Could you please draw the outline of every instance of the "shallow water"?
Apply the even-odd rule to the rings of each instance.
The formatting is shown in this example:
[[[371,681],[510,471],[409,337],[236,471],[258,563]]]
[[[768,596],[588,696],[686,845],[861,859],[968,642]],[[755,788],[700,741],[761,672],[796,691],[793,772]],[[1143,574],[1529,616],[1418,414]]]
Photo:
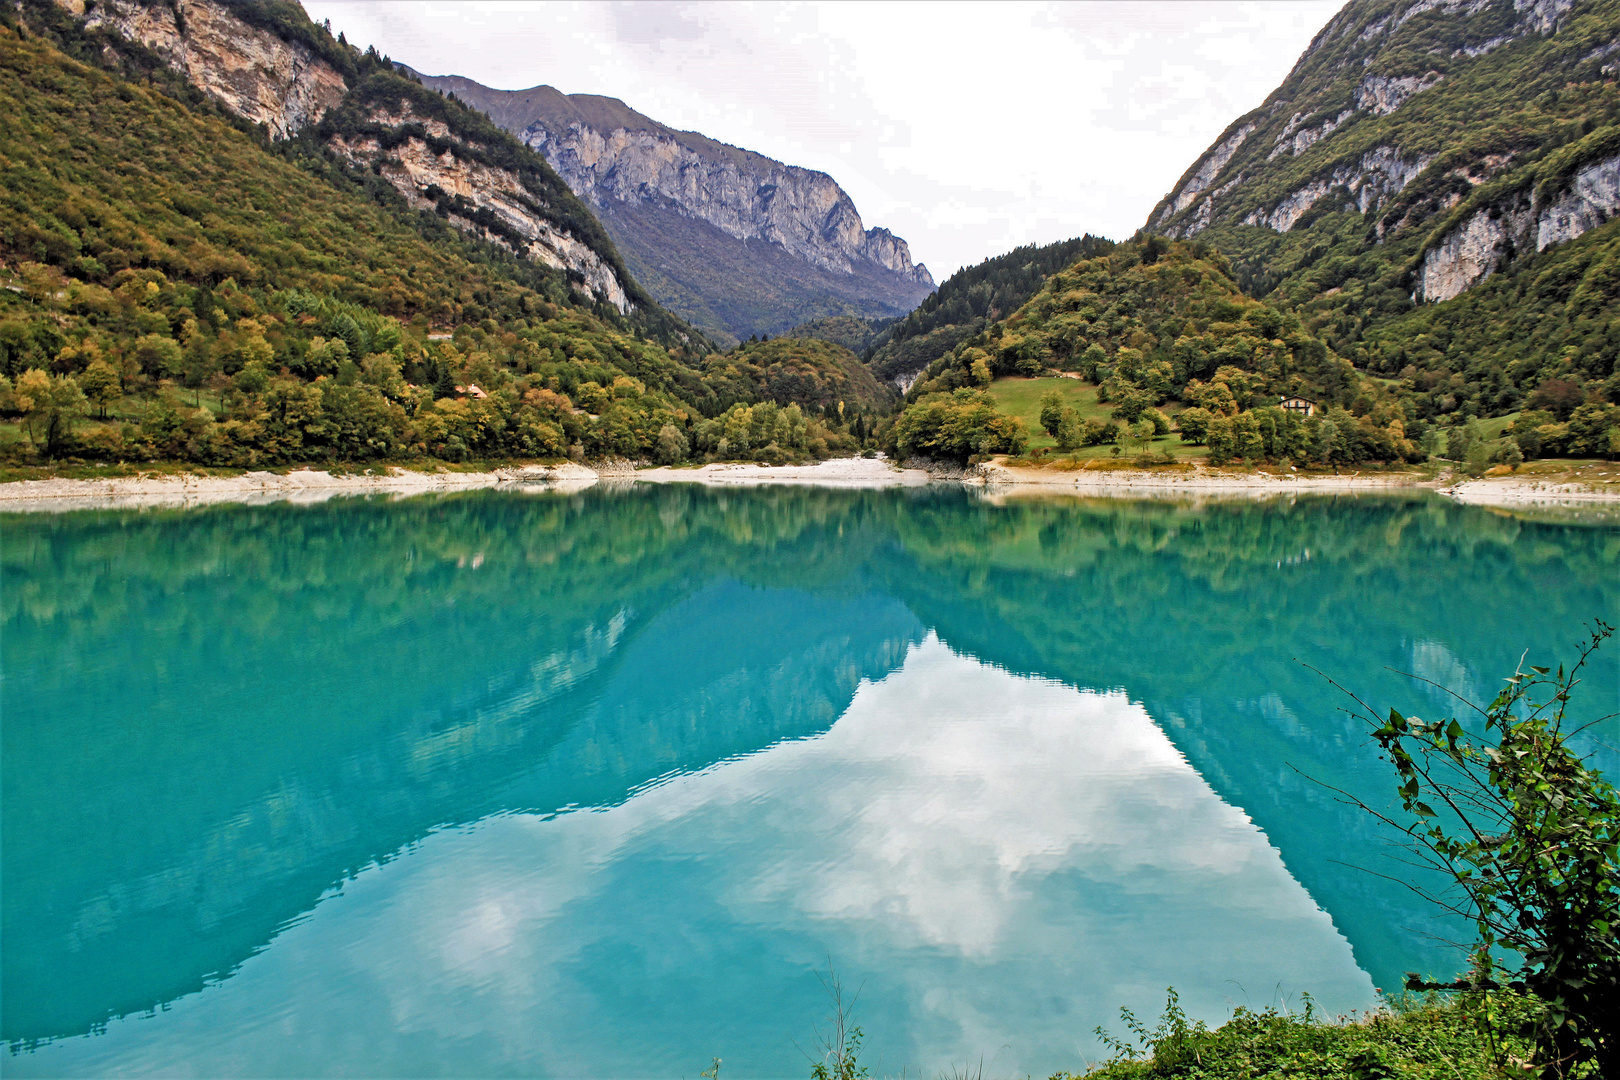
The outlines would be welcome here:
[[[1386,803],[1391,785],[1342,697],[1308,664],[1380,704],[1427,715],[1448,711],[1442,688],[1484,699],[1524,651],[1566,658],[1592,616],[1620,622],[1620,528],[1521,519],[1426,497],[1322,498],[1283,503],[987,502],[963,491],[710,490],[687,486],[546,496],[485,492],[395,501],[1,518],[4,682],[0,686],[0,1022],[7,1074],[694,1076],[718,1055],[728,1076],[804,1076],[828,1000],[817,974],[835,968],[853,994],[874,1073],[933,1073],[983,1058],[989,1072],[1043,1075],[1101,1055],[1091,1030],[1125,1007],[1153,1016],[1173,984],[1191,1014],[1218,1022],[1232,1007],[1314,999],[1333,1012],[1366,1007],[1406,969],[1449,974],[1460,964],[1431,915],[1395,882],[1383,836],[1323,784]],[[1614,710],[1620,691],[1620,648],[1608,649],[1580,691],[1590,714]],[[1591,733],[1606,765],[1620,733],[1611,721]]]

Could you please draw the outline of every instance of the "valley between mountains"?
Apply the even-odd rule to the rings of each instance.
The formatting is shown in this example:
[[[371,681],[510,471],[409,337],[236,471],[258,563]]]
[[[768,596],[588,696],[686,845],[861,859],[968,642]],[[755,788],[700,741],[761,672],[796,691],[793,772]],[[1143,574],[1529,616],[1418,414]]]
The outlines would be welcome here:
[[[1069,484],[1075,470],[1380,472],[1414,481],[1499,475],[1607,489],[1620,448],[1620,4],[1612,0],[1353,0],[1332,18],[1269,98],[1226,128],[1128,238],[1091,235],[994,254],[937,284],[903,238],[865,219],[835,178],[663,123],[614,98],[552,89],[496,90],[454,73],[428,74],[342,38],[286,0],[14,0],[0,10],[0,466],[12,480],[194,469],[475,469],[527,462],[789,465],[876,453],[949,471],[993,462]]]

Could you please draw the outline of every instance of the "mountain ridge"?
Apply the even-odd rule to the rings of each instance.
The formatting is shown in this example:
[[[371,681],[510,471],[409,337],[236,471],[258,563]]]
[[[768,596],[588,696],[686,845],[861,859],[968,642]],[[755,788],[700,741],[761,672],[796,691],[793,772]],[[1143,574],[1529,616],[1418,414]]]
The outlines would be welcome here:
[[[1603,313],[1620,307],[1620,87],[1620,4],[1613,0],[1352,0],[1331,19],[1267,101],[1232,122],[1149,214],[1144,232],[1208,241],[1226,256],[1247,293],[1299,314],[1360,371],[1391,381],[1419,419],[1457,423],[1521,410],[1550,383],[1569,386],[1560,399],[1598,409],[1620,400],[1614,360],[1620,329]]]
[[[300,5],[282,0],[175,0],[171,3],[146,3],[139,0],[68,1],[59,6],[91,33],[109,33],[147,49],[209,97],[278,140],[314,138],[352,164],[386,179],[414,209],[432,209],[458,228],[564,273],[580,291],[626,315],[633,309],[657,307],[632,278],[607,234],[538,154],[526,162],[502,130],[491,125],[483,130],[440,100],[390,72],[374,50],[363,54],[310,22]],[[362,97],[370,110],[357,108]]]
[[[749,310],[741,298],[691,265],[675,268],[658,298],[711,332],[719,328],[738,339],[753,333],[779,333],[808,318],[842,314],[882,318],[906,313],[935,287],[925,265],[912,263],[908,244],[884,227],[866,227],[848,194],[826,173],[790,165],[691,131],[680,131],[645,116],[618,99],[597,95],[566,95],[547,85],[512,91],[496,90],[461,76],[429,76],[400,65],[409,75],[486,113],[496,123],[545,156],[573,190],[602,216],[627,256],[646,264],[670,255],[669,238],[691,231],[663,220],[679,216],[708,224],[741,246],[763,241],[788,253],[808,266],[769,315]],[[688,241],[698,262],[722,261],[741,267],[749,260],[713,237],[708,242]],[[784,288],[780,264],[747,283]]]

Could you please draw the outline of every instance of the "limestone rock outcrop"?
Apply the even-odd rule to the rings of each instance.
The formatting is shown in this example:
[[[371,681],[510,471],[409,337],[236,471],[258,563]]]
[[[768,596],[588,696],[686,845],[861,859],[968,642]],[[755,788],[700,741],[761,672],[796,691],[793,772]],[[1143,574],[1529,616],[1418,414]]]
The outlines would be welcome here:
[[[1595,135],[1561,169],[1573,178],[1553,184],[1539,162],[1567,136],[1540,147],[1521,132],[1512,138],[1463,140],[1482,106],[1481,85],[1509,94],[1503,70],[1556,72],[1558,86],[1592,84],[1609,77],[1616,49],[1614,19],[1564,0],[1351,0],[1322,30],[1282,84],[1261,107],[1240,118],[1198,159],[1148,217],[1150,230],[1184,239],[1217,227],[1250,226],[1285,233],[1304,227],[1327,211],[1364,214],[1369,242],[1382,244],[1399,235],[1418,245],[1409,280],[1415,299],[1440,300],[1455,297],[1515,258],[1576,237],[1608,221],[1620,204],[1620,175],[1612,144]],[[1450,143],[1436,143],[1435,130],[1455,133]],[[1526,103],[1504,97],[1503,110],[1520,109]],[[1559,35],[1573,19],[1581,28]]]
[[[604,133],[576,121],[562,129],[537,121],[520,133],[527,143],[543,153],[576,192],[592,203],[669,201],[690,216],[704,220],[739,240],[760,239],[777,245],[818,267],[849,274],[856,261],[867,261],[924,286],[934,284],[925,267],[913,266],[907,244],[884,229],[866,230],[852,201],[828,174],[781,164],[753,153],[709,157],[675,138],[659,133],[618,129]]]
[[[254,11],[217,0],[171,0],[165,3],[144,3],[139,0],[56,0],[91,29],[102,28],[149,49],[211,97],[280,140],[311,129],[352,99],[348,78],[328,57],[360,56],[347,46],[316,36],[325,32],[305,23],[303,40],[285,31],[297,21],[286,17],[278,33],[274,19],[255,26]],[[445,194],[471,213],[446,212],[450,223],[524,256],[565,272],[576,288],[627,313],[634,305],[629,280],[616,267],[604,234],[598,244],[558,221],[543,197],[509,169],[488,165],[488,149],[457,140],[445,123],[403,110],[368,110],[365,120],[380,131],[411,128],[404,138],[356,137],[327,133],[326,144],[354,165],[376,169],[417,209],[435,210]],[[482,212],[493,217],[480,222],[469,214]],[[309,43],[328,48],[325,56]]]
[[[463,230],[482,234],[495,244],[574,275],[585,291],[612,304],[621,314],[629,311],[633,304],[616,272],[597,252],[548,218],[520,177],[509,170],[482,163],[472,154],[449,148],[437,150],[423,139],[408,135],[389,150],[376,138],[349,139],[335,134],[327,143],[355,165],[374,169],[394,186],[414,209],[433,211],[439,207],[439,192],[494,215],[507,228],[493,233],[471,217],[448,210],[445,217]],[[441,143],[454,138],[442,122],[421,120],[407,111],[402,114],[374,113],[371,120],[392,128],[418,122]]]
[[[598,212],[627,257],[656,265],[686,286],[686,301],[721,303],[720,293],[738,281],[702,281],[697,262],[714,262],[714,234],[728,237],[742,248],[722,261],[734,267],[747,263],[744,251],[756,251],[755,262],[774,266],[771,282],[761,282],[755,292],[770,293],[782,264],[775,254],[784,253],[813,271],[791,297],[784,297],[779,329],[733,321],[730,332],[744,337],[751,329],[774,333],[803,320],[801,306],[828,299],[852,304],[864,314],[904,313],[930,292],[935,284],[926,267],[913,262],[907,243],[885,228],[867,228],[849,195],[828,174],[791,165],[690,132],[670,129],[610,97],[566,95],[547,85],[519,91],[497,91],[457,76],[425,76],[412,72],[424,84],[474,106],[543,155],[575,192]],[[658,275],[649,275],[648,287],[660,301],[681,310],[682,295],[659,295]],[[683,238],[703,237],[703,249],[685,250]]]
[[[304,44],[288,41],[268,30],[249,25],[214,0],[174,0],[173,4],[150,5],[131,0],[105,0],[92,6],[77,0],[62,5],[85,16],[87,28],[105,27],[152,50],[206,92],[252,122],[264,125],[275,138],[283,138],[316,121],[342,100],[348,90],[343,75]]]
[[[1426,250],[1413,297],[1434,302],[1452,299],[1477,284],[1521,252],[1542,251],[1555,244],[1571,240],[1611,219],[1620,208],[1620,155],[1590,164],[1576,172],[1566,189],[1544,203],[1539,192],[1518,195],[1510,201],[1485,206],[1473,212]]]

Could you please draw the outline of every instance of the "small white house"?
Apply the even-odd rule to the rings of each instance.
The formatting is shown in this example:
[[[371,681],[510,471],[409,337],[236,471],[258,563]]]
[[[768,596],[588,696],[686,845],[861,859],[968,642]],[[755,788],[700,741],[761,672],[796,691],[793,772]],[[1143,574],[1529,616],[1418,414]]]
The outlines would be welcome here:
[[[1313,415],[1317,407],[1315,402],[1298,396],[1280,398],[1279,405],[1284,410],[1302,415],[1307,417]]]

